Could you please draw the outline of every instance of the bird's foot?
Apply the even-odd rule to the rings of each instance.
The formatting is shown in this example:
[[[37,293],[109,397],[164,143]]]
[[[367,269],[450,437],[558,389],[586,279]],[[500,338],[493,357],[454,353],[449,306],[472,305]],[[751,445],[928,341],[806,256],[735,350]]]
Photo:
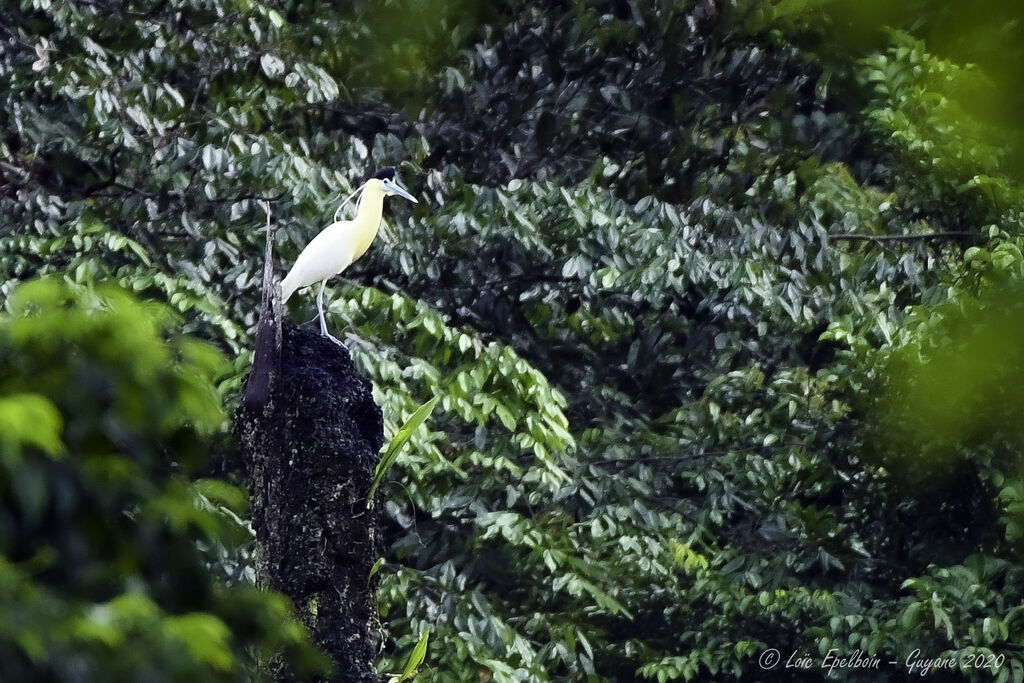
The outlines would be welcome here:
[[[332,341],[348,351],[348,347],[342,342],[338,339],[325,330],[321,331],[322,336],[326,337]]]

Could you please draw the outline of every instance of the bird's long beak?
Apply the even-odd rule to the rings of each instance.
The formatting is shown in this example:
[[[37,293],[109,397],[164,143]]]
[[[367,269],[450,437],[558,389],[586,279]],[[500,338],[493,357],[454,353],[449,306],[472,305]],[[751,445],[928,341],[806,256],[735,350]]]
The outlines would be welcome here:
[[[404,188],[395,180],[389,180],[384,180],[385,187],[394,194],[398,195],[414,203],[418,203],[418,201]]]

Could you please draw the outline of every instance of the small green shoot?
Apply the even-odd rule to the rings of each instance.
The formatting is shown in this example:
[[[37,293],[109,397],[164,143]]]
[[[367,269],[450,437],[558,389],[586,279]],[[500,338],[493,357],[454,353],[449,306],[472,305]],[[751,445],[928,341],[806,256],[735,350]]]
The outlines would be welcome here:
[[[369,573],[368,579],[373,577],[379,570],[385,562],[385,558],[381,557],[373,564]]]

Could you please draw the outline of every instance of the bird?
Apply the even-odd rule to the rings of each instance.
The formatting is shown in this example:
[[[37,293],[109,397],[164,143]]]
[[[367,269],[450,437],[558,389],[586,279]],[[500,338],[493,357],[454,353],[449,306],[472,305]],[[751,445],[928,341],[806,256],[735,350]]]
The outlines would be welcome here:
[[[327,280],[343,271],[367,251],[377,235],[382,219],[384,197],[398,195],[414,203],[419,202],[398,182],[394,168],[384,168],[375,174],[354,192],[351,198],[359,195],[358,207],[354,220],[336,221],[339,212],[349,200],[343,203],[335,214],[335,220],[312,239],[301,252],[281,284],[283,305],[300,288],[320,283],[317,299],[318,316],[322,335],[343,346],[341,342],[328,332],[323,307],[323,293]]]

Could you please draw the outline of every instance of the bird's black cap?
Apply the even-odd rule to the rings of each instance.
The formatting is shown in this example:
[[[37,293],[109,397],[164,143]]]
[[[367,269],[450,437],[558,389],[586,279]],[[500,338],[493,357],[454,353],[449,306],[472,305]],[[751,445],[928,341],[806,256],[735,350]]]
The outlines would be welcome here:
[[[373,178],[384,180],[393,180],[395,177],[395,169],[391,167],[386,168],[382,169],[373,175]]]

